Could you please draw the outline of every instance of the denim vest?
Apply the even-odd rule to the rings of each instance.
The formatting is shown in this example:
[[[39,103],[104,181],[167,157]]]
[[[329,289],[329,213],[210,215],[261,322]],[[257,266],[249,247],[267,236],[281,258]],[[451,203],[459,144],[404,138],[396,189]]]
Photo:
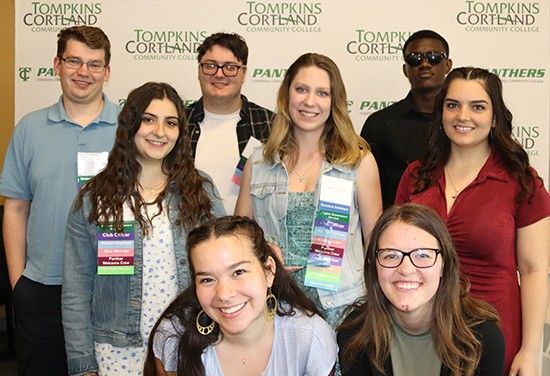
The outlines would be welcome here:
[[[288,243],[287,219],[288,195],[288,174],[286,168],[280,160],[273,164],[266,163],[263,159],[263,148],[257,148],[250,158],[252,171],[251,180],[251,194],[254,216],[268,237],[277,241],[284,252]],[[356,182],[356,170],[343,166],[333,165],[327,161],[323,161],[320,174],[353,181],[353,200],[350,210],[350,218],[349,227],[342,265],[342,275],[338,292],[318,289],[319,298],[324,309],[328,309],[350,304],[365,293],[363,270],[364,262],[364,256],[362,238],[362,230],[358,208]],[[317,214],[320,190],[319,189],[320,176],[315,191],[317,206],[315,217],[311,219],[313,233],[314,221]]]
[[[65,240],[64,271],[64,278],[62,290],[62,304],[63,322],[68,362],[69,375],[98,370],[94,352],[94,342],[107,343],[116,347],[143,346],[140,328],[142,295],[143,233],[140,225],[134,226],[135,235],[134,246],[134,275],[97,275],[97,243],[96,236],[97,226],[88,221],[91,206],[89,197],[85,197],[82,207],[78,211],[70,210]],[[166,198],[164,210],[168,210],[168,216],[170,221],[177,266],[178,291],[185,289],[190,284],[190,274],[188,266],[186,249],[187,233],[181,226],[176,225],[179,213],[178,206],[179,196],[169,194]],[[216,188],[209,184],[204,184],[204,188],[210,198],[214,217],[224,216],[225,212]]]

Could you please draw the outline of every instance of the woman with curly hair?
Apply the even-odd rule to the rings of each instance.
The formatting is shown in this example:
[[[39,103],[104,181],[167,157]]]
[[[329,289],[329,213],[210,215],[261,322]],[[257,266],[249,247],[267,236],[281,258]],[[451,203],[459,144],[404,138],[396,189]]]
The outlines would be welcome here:
[[[430,149],[420,160],[409,165],[399,185],[395,204],[414,202],[434,208],[443,219],[452,237],[460,259],[461,270],[470,281],[472,295],[491,303],[499,313],[506,342],[506,373],[512,375],[537,375],[548,294],[547,277],[550,254],[550,197],[536,171],[530,166],[527,153],[512,135],[512,115],[504,103],[501,82],[498,76],[484,69],[463,66],[450,72],[435,102],[434,121],[430,133]]]
[[[344,308],[364,293],[362,266],[364,252],[363,239],[368,239],[370,231],[382,211],[380,186],[377,165],[367,144],[354,130],[348,111],[345,87],[338,67],[329,57],[315,53],[305,53],[288,68],[278,93],[277,111],[269,138],[264,148],[255,151],[246,164],[235,214],[255,218],[269,237],[277,241],[285,264],[299,284],[317,305],[329,323],[334,326],[340,318]],[[314,276],[327,271],[327,280],[311,278],[306,284],[306,275]]]
[[[440,218],[432,209],[417,204],[407,204],[400,207],[395,206],[385,211],[373,230],[368,247],[365,265],[366,295],[349,309],[349,314],[338,330],[339,357],[343,376],[389,376],[396,375],[419,376],[430,375],[453,376],[502,376],[504,364],[504,340],[497,323],[498,317],[495,311],[489,304],[468,296],[468,284],[460,275],[457,255],[449,234]]]
[[[191,283],[186,264],[185,245],[188,231],[209,219],[225,214],[216,189],[207,177],[196,170],[191,157],[189,138],[183,103],[177,92],[169,84],[149,82],[131,91],[120,115],[114,146],[109,156],[106,168],[84,185],[77,197],[69,217],[66,233],[62,298],[63,322],[70,374],[141,374],[146,349],[145,344],[154,324],[164,309],[176,295]]]

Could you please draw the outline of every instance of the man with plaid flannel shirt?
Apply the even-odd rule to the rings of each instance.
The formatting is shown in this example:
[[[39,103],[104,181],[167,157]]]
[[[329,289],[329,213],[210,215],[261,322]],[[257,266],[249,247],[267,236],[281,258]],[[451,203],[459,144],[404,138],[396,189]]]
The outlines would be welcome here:
[[[273,112],[250,101],[240,92],[245,81],[248,48],[243,38],[237,34],[215,33],[204,40],[198,50],[198,77],[201,89],[202,97],[187,108],[187,113],[193,154],[196,168],[209,174],[219,191],[227,213],[233,213],[239,189],[240,172],[237,167],[247,144],[255,145],[268,139]]]

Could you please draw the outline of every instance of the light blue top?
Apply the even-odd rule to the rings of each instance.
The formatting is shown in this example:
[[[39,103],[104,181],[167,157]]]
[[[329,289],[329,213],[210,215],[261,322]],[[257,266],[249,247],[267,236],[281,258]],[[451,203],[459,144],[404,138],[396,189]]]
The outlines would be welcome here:
[[[135,231],[134,244],[134,275],[97,275],[97,253],[96,226],[88,221],[91,205],[89,197],[85,196],[82,207],[76,211],[71,211],[68,219],[65,244],[64,279],[62,290],[62,313],[69,374],[76,375],[98,370],[94,352],[94,342],[107,343],[117,347],[141,346],[143,343],[140,331],[140,322],[142,302],[143,250],[143,232],[139,225],[134,226]],[[176,224],[179,214],[178,206],[179,200],[178,196],[170,194],[166,197],[163,207],[167,210],[172,233],[177,267],[178,290],[183,290],[189,285],[191,277],[187,263],[186,243],[187,239],[187,231]],[[212,184],[206,183],[203,186],[212,202],[212,213],[215,218],[226,214],[217,190]]]
[[[113,145],[119,108],[104,95],[104,104],[103,109],[97,118],[84,128],[72,121],[65,112],[62,97],[52,106],[27,114],[19,121],[9,144],[0,181],[0,193],[6,197],[32,201],[27,226],[27,249],[24,276],[34,281],[49,285],[60,285],[63,277],[63,241],[70,207],[77,190],[77,156],[79,152],[109,152]]]
[[[330,374],[337,360],[338,347],[336,343],[335,334],[328,324],[320,317],[316,315],[309,317],[296,309],[296,314],[292,316],[276,316],[274,336],[270,357],[266,368],[260,375],[265,376],[279,376],[283,375],[302,376],[326,376]],[[155,356],[163,362],[166,371],[175,372],[177,368],[177,348],[179,344],[178,335],[185,335],[177,318],[163,319],[154,337],[153,348]],[[216,353],[215,346],[210,345],[204,351],[201,357],[207,376],[224,376]]]
[[[288,174],[284,165],[280,160],[273,164],[266,163],[263,158],[263,147],[256,149],[250,158],[252,171],[251,182],[251,194],[254,216],[268,237],[277,241],[284,252],[288,249],[288,243],[287,216],[289,196],[288,187]],[[356,180],[357,170],[345,166],[333,165],[325,160],[322,164],[320,174],[353,181],[352,203],[350,210],[349,229],[342,264],[342,274],[339,290],[335,292],[321,289],[317,289],[322,308],[327,309],[339,307],[350,304],[365,293],[363,271],[364,258],[362,238],[362,231],[358,208]],[[316,211],[311,223],[312,229],[317,214],[319,199],[319,182],[315,191],[315,199]]]

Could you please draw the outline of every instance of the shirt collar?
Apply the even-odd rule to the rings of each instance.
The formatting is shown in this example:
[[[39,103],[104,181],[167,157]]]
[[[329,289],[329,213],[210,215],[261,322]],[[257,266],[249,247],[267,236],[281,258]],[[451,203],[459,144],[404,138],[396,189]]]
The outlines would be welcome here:
[[[402,109],[403,113],[411,113],[411,112],[422,116],[427,118],[431,118],[431,114],[422,112],[417,109],[413,99],[411,91],[409,91],[407,95],[402,102]]]
[[[335,169],[340,171],[344,173],[348,173],[352,171],[354,169],[348,166],[331,164],[331,163],[324,159],[323,158],[321,169],[321,173],[323,174],[331,170],[331,169]],[[282,160],[281,160],[279,155],[278,154],[275,160],[275,163],[269,165],[268,167],[271,169],[277,168],[275,167],[279,166],[283,166]]]
[[[103,94],[103,100],[104,102],[102,110],[98,117],[89,124],[100,123],[116,124],[119,111],[119,107],[110,101],[109,100],[106,94]],[[58,123],[64,121],[75,124],[68,116],[65,110],[63,103],[63,96],[61,95],[58,101],[55,105],[51,106],[48,113],[48,118],[50,121]]]
[[[477,176],[472,182],[480,183],[490,179],[506,182],[509,180],[509,175],[507,171],[504,167],[502,163],[500,154],[494,150],[492,150],[490,156],[482,167]],[[443,173],[443,167],[437,171],[436,176],[437,181],[439,181],[442,187]]]
[[[202,97],[195,103],[197,104],[192,106],[189,115],[189,121],[195,123],[200,123],[204,120],[205,114],[204,109],[203,98]],[[240,112],[239,110],[239,115],[242,123],[243,119],[248,119],[249,117],[248,115],[250,106],[247,97],[241,94],[241,103],[242,101]]]

